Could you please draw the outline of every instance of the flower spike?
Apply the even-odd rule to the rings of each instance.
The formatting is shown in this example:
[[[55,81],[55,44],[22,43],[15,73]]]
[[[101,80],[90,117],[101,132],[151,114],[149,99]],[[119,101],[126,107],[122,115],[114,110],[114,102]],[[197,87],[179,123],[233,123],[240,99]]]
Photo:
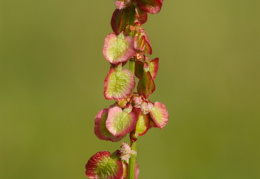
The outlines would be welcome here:
[[[159,58],[151,60],[146,55],[152,55],[153,51],[151,43],[145,30],[143,29],[142,24],[146,23],[149,14],[157,14],[161,9],[164,0],[114,0],[115,8],[111,20],[111,25],[113,32],[107,35],[104,42],[103,53],[105,60],[110,63],[110,68],[104,82],[104,97],[108,100],[116,100],[110,106],[99,111],[95,117],[95,124],[94,133],[99,139],[114,142],[118,142],[128,134],[130,138],[130,144],[122,143],[120,150],[117,150],[111,154],[107,151],[102,151],[97,153],[90,158],[85,167],[87,177],[94,179],[138,179],[139,172],[139,168],[136,161],[137,154],[136,143],[139,137],[145,135],[150,128],[154,127],[162,129],[168,123],[168,113],[166,108],[162,103],[158,102],[152,103],[148,98],[155,90],[155,79],[157,75]],[[129,68],[127,69],[127,63],[129,64]],[[136,78],[138,81],[136,84]]]

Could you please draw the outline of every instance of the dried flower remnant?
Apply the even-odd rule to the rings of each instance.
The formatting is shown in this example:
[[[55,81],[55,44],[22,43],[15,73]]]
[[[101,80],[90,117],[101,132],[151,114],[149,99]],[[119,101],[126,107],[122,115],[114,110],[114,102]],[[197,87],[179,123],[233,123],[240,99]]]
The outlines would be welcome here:
[[[131,147],[126,143],[122,143],[121,145],[120,154],[120,158],[121,160],[126,162],[129,163],[129,158],[130,160],[131,155],[137,155],[137,152],[133,150],[131,150]]]

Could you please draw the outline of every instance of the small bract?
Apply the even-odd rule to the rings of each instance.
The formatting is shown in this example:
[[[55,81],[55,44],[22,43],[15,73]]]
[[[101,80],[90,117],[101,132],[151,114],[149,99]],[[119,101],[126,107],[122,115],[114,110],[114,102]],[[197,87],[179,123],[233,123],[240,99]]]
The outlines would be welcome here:
[[[146,98],[148,98],[150,94],[152,94],[154,92],[155,88],[155,84],[149,71],[145,72],[143,72],[143,76],[142,77],[139,81],[137,87],[138,94],[144,96]]]
[[[149,66],[149,70],[153,79],[155,79],[157,75],[158,70],[159,58],[157,58],[153,59],[151,62],[150,60]]]
[[[148,130],[150,127],[150,120],[148,114],[143,114],[141,111],[138,117],[138,119],[135,129],[135,135],[141,136],[145,134]]]
[[[125,29],[128,25],[132,25],[134,24],[135,16],[135,8],[132,6],[121,9],[115,9],[115,10],[112,16],[111,21],[111,26],[113,30],[117,35],[121,33],[123,31],[125,31]]]
[[[144,63],[141,61],[135,61],[135,76],[139,78],[140,80],[142,78],[144,70]]]
[[[146,12],[142,11],[139,7],[136,7],[135,12],[136,10],[136,18],[138,21],[139,22],[142,24],[143,24],[147,21],[148,17]]]

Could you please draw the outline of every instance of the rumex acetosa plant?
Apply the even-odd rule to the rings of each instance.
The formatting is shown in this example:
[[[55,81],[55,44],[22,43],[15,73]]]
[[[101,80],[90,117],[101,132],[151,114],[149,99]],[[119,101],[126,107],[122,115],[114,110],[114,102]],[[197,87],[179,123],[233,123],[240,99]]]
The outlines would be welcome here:
[[[115,3],[116,8],[112,16],[111,25],[114,32],[106,36],[103,51],[104,58],[110,63],[110,69],[105,79],[104,88],[104,95],[107,100],[115,100],[117,101],[108,108],[105,108],[99,111],[95,118],[95,126],[94,130],[95,134],[99,139],[108,141],[117,142],[129,134],[130,138],[130,145],[122,143],[120,149],[112,153],[105,151],[98,152],[90,158],[85,167],[87,177],[95,179],[138,179],[139,169],[136,160],[136,142],[138,137],[144,135],[149,129],[153,127],[162,129],[168,123],[168,113],[165,106],[159,102],[152,102],[147,98],[155,91],[155,85],[154,81],[157,75],[159,58],[151,60],[146,56],[152,54],[152,49],[150,41],[145,31],[142,26],[147,20],[147,13],[154,14],[158,13],[161,9],[163,0],[116,0]],[[129,69],[124,67],[129,62]],[[134,92],[136,86],[137,91]]]

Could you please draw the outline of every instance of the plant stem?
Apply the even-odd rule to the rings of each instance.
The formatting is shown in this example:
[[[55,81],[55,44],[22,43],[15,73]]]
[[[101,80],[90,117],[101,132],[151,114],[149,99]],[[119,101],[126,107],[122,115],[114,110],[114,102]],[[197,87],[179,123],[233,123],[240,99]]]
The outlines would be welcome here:
[[[135,179],[135,172],[136,158],[136,154],[132,154],[130,160],[129,159],[129,164],[128,179]],[[134,75],[135,73],[135,58],[133,58],[129,60],[129,69]],[[133,142],[131,146],[131,150],[132,150],[136,151],[136,142]]]
[[[135,73],[135,59],[133,58],[134,59],[130,59],[129,62],[129,69],[134,75]]]
[[[131,155],[131,157],[129,161],[129,175],[128,179],[135,179],[135,173],[136,159],[136,154],[132,154],[134,155]],[[137,152],[136,145],[137,142],[133,142],[131,148],[133,150]]]

